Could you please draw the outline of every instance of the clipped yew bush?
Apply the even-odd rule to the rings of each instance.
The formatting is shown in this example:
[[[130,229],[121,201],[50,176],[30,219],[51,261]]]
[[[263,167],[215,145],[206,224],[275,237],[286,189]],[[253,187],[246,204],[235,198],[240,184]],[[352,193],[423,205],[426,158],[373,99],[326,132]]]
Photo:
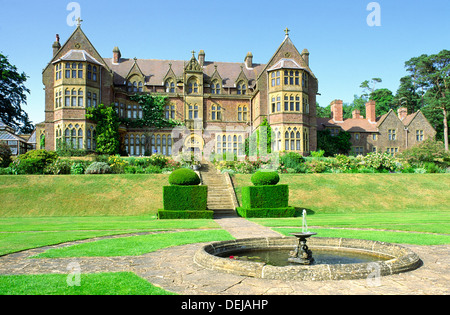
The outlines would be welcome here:
[[[277,172],[269,171],[257,171],[251,178],[251,182],[256,186],[276,185],[279,183],[280,179],[279,175]]]
[[[169,177],[169,181],[170,185],[189,186],[195,186],[200,184],[201,182],[200,177],[193,170],[184,168],[183,169],[179,169],[172,172],[172,173]]]

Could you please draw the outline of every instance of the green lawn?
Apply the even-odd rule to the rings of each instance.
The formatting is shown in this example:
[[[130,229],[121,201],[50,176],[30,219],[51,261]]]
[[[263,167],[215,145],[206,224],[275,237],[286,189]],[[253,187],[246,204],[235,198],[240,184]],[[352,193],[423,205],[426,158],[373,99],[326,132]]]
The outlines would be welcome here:
[[[97,175],[93,176],[0,176],[0,255],[50,245],[102,236],[126,234],[138,232],[170,231],[168,233],[101,240],[45,252],[38,257],[61,257],[137,255],[167,247],[191,243],[225,240],[232,237],[212,220],[157,220],[155,214],[162,205],[162,186],[168,184],[168,175]],[[450,244],[450,174],[309,174],[305,175],[281,175],[281,183],[290,185],[290,205],[302,209],[308,209],[308,225],[322,237],[340,237],[370,239],[387,242],[426,245]],[[105,274],[83,275],[82,287],[68,287],[65,282],[67,275],[20,276],[0,276],[0,294],[170,294],[129,273]],[[287,235],[300,229],[301,218],[252,219],[252,221],[271,227]],[[250,175],[234,175],[234,181],[238,198],[242,186],[250,185]]]
[[[10,276],[0,276],[0,295],[173,295],[173,293],[166,291],[151,284],[133,273],[104,273],[100,274],[81,274],[79,286],[68,286],[67,281],[68,275],[32,275]]]
[[[61,216],[129,216],[155,214],[162,206],[162,186],[168,185],[168,175],[90,175],[74,176],[68,175],[66,176],[0,176],[0,217],[38,217]]]
[[[317,213],[343,213],[347,214],[354,213],[364,213],[385,212],[400,213],[406,211],[450,211],[450,174],[294,174],[281,175],[280,184],[289,184],[290,192],[290,205],[297,207],[309,209]],[[251,185],[251,175],[234,175],[234,182],[239,200],[241,187]]]

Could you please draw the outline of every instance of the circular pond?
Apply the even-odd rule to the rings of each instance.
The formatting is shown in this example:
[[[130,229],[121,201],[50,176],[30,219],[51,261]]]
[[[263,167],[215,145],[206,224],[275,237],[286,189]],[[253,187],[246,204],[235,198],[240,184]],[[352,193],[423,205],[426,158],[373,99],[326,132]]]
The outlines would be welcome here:
[[[421,265],[421,260],[415,253],[404,247],[397,245],[372,241],[337,238],[311,238],[308,242],[314,258],[314,263],[310,265],[296,265],[288,262],[289,253],[298,245],[298,239],[289,237],[283,238],[270,238],[246,239],[213,243],[203,247],[196,254],[194,258],[196,263],[206,268],[241,275],[267,279],[290,280],[329,280],[364,279],[373,274],[383,276],[414,270]]]

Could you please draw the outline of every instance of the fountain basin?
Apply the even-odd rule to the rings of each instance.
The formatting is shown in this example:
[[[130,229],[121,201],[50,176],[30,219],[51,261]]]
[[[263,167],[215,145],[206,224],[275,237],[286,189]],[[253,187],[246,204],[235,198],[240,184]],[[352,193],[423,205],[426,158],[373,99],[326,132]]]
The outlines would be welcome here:
[[[247,261],[233,259],[229,258],[242,252],[282,250],[293,250],[298,244],[298,239],[290,237],[282,238],[254,238],[212,243],[201,248],[194,256],[194,262],[205,268],[239,275],[265,279],[314,281],[335,280],[364,279],[376,273],[381,276],[385,276],[413,270],[418,268],[422,263],[418,255],[406,248],[398,245],[374,241],[338,238],[310,238],[308,244],[313,252],[324,250],[335,253],[337,255],[351,252],[372,257],[377,256],[379,260],[364,263],[301,265],[275,266],[263,262]]]

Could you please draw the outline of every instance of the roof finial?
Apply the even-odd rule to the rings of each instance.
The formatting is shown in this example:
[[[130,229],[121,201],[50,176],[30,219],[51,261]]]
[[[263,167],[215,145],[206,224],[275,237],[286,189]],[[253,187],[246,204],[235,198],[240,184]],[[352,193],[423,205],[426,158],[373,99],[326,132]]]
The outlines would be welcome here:
[[[283,31],[285,31],[286,37],[289,37],[289,32],[291,31],[287,28]]]
[[[78,17],[76,20],[77,22],[77,26],[80,27],[81,27],[81,23],[84,21],[80,18],[82,17]]]

